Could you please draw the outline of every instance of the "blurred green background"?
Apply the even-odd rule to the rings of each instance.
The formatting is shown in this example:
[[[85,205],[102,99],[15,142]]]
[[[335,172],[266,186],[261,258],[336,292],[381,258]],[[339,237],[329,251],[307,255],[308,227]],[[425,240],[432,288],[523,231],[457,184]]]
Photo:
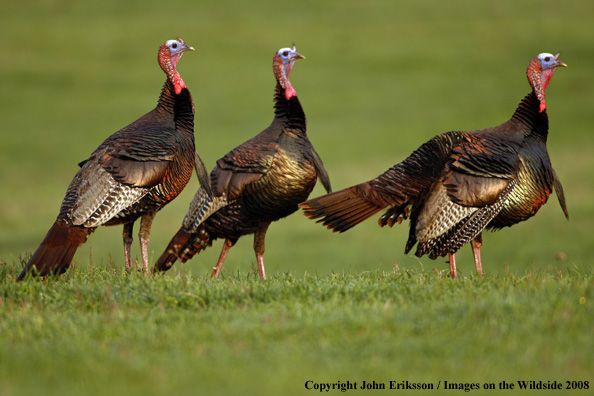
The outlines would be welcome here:
[[[402,159],[434,135],[451,130],[469,130],[498,125],[507,120],[530,89],[524,72],[530,59],[541,52],[562,53],[561,59],[570,66],[557,72],[548,89],[547,100],[550,123],[549,148],[551,159],[564,185],[571,219],[566,221],[554,196],[534,219],[501,232],[484,234],[483,263],[488,274],[508,269],[519,274],[531,269],[591,265],[594,181],[594,107],[592,71],[594,67],[594,2],[581,0],[539,1],[322,1],[275,2],[265,1],[87,1],[6,1],[0,5],[0,135],[0,261],[19,266],[19,256],[32,253],[54,221],[64,193],[78,166],[105,138],[153,108],[165,78],[156,61],[157,48],[166,40],[180,36],[197,51],[186,54],[177,66],[196,100],[196,147],[209,168],[229,150],[263,130],[272,119],[273,76],[270,63],[276,49],[294,44],[308,58],[297,63],[290,77],[308,117],[308,134],[329,171],[335,191],[374,177]],[[334,234],[297,213],[271,226],[267,238],[266,264],[268,274],[349,272],[393,268],[446,269],[445,262],[403,255],[409,224],[382,230],[376,223],[377,216],[343,235]],[[123,267],[122,227],[101,228],[80,248],[75,259],[80,267],[88,265],[90,253],[96,266],[106,266],[111,260]],[[153,262],[177,230],[198,184],[195,177],[178,199],[161,211],[154,222],[149,248]],[[230,253],[223,271],[253,271],[255,262],[251,236],[241,239]],[[184,266],[196,274],[209,274],[222,246],[220,241]],[[457,259],[462,275],[474,273],[470,249],[463,248]],[[136,237],[133,254],[140,256]],[[311,196],[324,193],[319,185]]]

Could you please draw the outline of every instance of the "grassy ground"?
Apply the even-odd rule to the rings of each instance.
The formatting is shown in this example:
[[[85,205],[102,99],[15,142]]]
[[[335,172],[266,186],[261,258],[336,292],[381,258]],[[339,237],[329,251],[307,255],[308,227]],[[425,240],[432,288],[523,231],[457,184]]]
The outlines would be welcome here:
[[[492,381],[528,379],[592,380],[592,221],[594,214],[593,70],[594,66],[594,3],[577,0],[472,2],[462,1],[300,1],[289,4],[265,1],[117,1],[87,2],[34,0],[0,3],[0,113],[0,264],[1,271],[0,393],[109,393],[125,387],[149,394],[168,389],[187,394],[197,384],[205,390],[237,391],[233,377],[252,394],[305,391],[303,381],[389,380],[430,381]],[[272,53],[294,42],[307,59],[297,63],[290,77],[308,116],[308,134],[323,159],[336,190],[375,177],[437,133],[494,126],[508,119],[529,88],[524,72],[529,60],[540,52],[559,52],[569,68],[557,71],[546,93],[550,121],[549,152],[565,188],[571,220],[566,222],[554,196],[532,220],[484,237],[485,280],[474,279],[470,249],[464,248],[457,258],[463,280],[457,283],[441,277],[447,263],[403,255],[408,226],[380,229],[373,219],[342,235],[333,234],[298,214],[272,225],[267,238],[266,267],[270,282],[255,282],[252,238],[243,239],[230,251],[221,281],[204,281],[221,248],[220,243],[164,277],[125,276],[119,272],[123,265],[121,227],[98,229],[76,255],[77,269],[56,282],[12,283],[22,260],[36,248],[56,216],[63,195],[78,165],[109,135],[154,107],[164,77],[156,62],[157,47],[165,40],[179,35],[198,50],[183,57],[178,66],[196,101],[196,146],[209,168],[229,150],[266,127],[272,118]],[[198,183],[194,179],[182,194],[156,217],[149,249],[153,258],[159,255],[180,223]]]
[[[568,381],[592,381],[594,337],[592,325],[594,292],[591,270],[569,269],[560,272],[538,271],[526,276],[507,274],[454,281],[438,273],[395,270],[321,276],[285,274],[261,283],[254,274],[236,274],[213,282],[182,273],[172,276],[149,278],[137,274],[125,275],[118,268],[73,271],[57,281],[13,284],[15,273],[3,266],[0,310],[0,393],[4,395],[78,394],[90,391],[94,395],[131,394],[304,394],[306,382],[372,382],[407,381],[417,383],[480,383],[514,382],[519,380]]]

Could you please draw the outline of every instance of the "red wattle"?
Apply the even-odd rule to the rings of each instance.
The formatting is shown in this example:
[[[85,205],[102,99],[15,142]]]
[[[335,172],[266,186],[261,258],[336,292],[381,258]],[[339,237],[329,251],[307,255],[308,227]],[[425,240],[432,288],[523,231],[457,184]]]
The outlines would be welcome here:
[[[295,88],[294,90],[292,86],[289,86],[285,91],[285,97],[288,101],[289,100],[293,97],[297,95],[296,94]]]
[[[177,82],[174,85],[174,89],[176,94],[179,95],[184,88],[186,88],[186,86],[184,82],[182,81],[181,83]]]

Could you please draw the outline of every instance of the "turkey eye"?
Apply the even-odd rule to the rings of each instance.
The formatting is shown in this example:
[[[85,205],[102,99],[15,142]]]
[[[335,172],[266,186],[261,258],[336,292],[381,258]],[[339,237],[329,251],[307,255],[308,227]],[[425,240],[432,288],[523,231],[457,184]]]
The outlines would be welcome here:
[[[177,47],[177,43],[173,43],[172,46],[173,49],[176,49]]]
[[[543,59],[547,62],[551,61],[550,60],[550,56],[549,58],[548,56]]]
[[[289,55],[289,52],[288,51],[284,51],[283,53],[283,57],[284,55],[285,57]]]

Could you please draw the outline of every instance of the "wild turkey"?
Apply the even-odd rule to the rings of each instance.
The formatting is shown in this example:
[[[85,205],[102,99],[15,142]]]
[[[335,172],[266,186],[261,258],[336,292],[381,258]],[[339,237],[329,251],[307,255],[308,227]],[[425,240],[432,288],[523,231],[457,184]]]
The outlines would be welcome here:
[[[274,99],[275,116],[270,126],[256,136],[237,147],[218,160],[210,176],[214,195],[209,195],[202,187],[198,190],[183,221],[182,227],[175,235],[155,265],[154,272],[168,270],[178,258],[184,263],[219,238],[225,239],[220,257],[212,274],[213,279],[218,276],[228,251],[242,235],[254,234],[254,247],[261,279],[266,279],[263,259],[265,235],[270,223],[290,215],[298,209],[298,204],[308,198],[319,176],[327,192],[331,191],[329,178],[321,160],[306,136],[306,119],[295,90],[288,79],[295,60],[305,58],[293,48],[282,48],[273,57],[273,70],[277,81]]]
[[[180,193],[188,182],[195,164],[200,177],[207,182],[207,174],[195,150],[193,130],[194,122],[194,107],[192,97],[176,67],[185,50],[195,50],[179,39],[169,40],[160,46],[158,54],[159,65],[168,77],[159,98],[156,108],[109,137],[95,150],[87,160],[79,164],[80,169],[68,187],[56,221],[17,279],[22,281],[29,272],[35,275],[61,274],[67,270],[77,249],[98,226],[124,224],[125,269],[131,270],[130,255],[133,226],[136,219],[141,217],[140,238],[142,260],[148,273],[148,245],[152,220],[157,212]]]
[[[383,209],[389,207],[379,220],[379,226],[390,225],[410,217],[410,233],[405,249],[406,254],[417,244],[416,256],[420,257],[426,254],[432,259],[449,254],[450,273],[453,278],[458,278],[454,255],[466,242],[471,242],[477,272],[482,276],[482,265],[480,255],[483,228],[495,230],[529,219],[545,204],[554,187],[564,214],[568,217],[562,187],[551,165],[546,146],[548,127],[545,98],[545,90],[556,68],[567,65],[558,59],[559,54],[541,53],[531,60],[526,72],[533,91],[523,99],[510,120],[496,127],[467,132],[453,131],[439,135],[424,144],[407,158],[373,180],[302,203],[305,215],[317,220],[335,231],[344,232]]]

